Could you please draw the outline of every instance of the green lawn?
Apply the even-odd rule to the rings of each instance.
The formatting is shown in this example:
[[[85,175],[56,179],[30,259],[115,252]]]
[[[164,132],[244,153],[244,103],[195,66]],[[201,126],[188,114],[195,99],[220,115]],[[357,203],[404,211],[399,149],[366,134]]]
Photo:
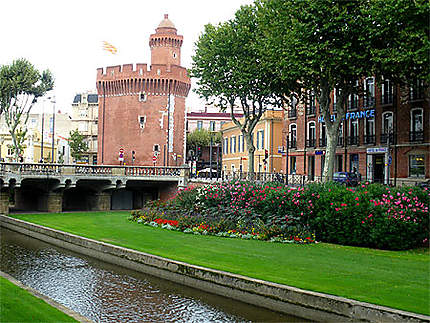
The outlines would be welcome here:
[[[15,285],[4,278],[0,276],[0,322],[78,322],[61,311],[53,307],[42,300],[34,296],[27,291]]]
[[[129,212],[99,212],[95,213],[32,214],[12,215],[17,218],[90,238],[189,263],[306,289],[424,314],[430,315],[430,256],[428,250],[420,250],[399,252],[350,247],[320,243],[312,245],[278,244],[252,240],[244,240],[192,235],[150,227],[128,221]]]

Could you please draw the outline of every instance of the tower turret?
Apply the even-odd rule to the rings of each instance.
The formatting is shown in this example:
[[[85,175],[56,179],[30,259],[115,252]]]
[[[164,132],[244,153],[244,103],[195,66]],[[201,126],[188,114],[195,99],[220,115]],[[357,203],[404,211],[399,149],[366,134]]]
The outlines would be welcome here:
[[[149,45],[151,49],[151,65],[166,65],[169,70],[171,65],[181,65],[181,48],[183,40],[183,35],[177,35],[177,30],[174,25],[169,19],[167,14],[165,14],[164,18],[156,29],[156,33],[150,36]]]

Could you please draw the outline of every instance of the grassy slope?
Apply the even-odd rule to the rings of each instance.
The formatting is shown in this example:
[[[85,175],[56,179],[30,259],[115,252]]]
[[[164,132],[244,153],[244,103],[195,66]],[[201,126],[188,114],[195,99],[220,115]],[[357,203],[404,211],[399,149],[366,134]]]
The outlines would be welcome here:
[[[429,315],[430,311],[430,259],[428,251],[402,252],[386,251],[326,244],[306,245],[274,244],[265,242],[191,235],[141,225],[127,221],[128,212],[90,213],[18,215],[14,217],[91,238],[118,245],[185,262],[315,291],[341,296],[372,303]]]
[[[77,322],[77,321],[38,298],[34,296],[27,291],[13,284],[3,277],[0,277],[0,322]]]

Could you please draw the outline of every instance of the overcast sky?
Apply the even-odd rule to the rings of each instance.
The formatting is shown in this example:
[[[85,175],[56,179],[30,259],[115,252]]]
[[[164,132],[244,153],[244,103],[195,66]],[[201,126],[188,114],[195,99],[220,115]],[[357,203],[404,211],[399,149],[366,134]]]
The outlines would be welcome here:
[[[169,14],[169,18],[175,25],[179,34],[184,36],[182,51],[182,66],[190,68],[194,45],[207,23],[217,24],[232,18],[241,5],[252,4],[253,0],[162,0],[156,1],[138,0],[121,0],[117,1],[107,0],[0,0],[0,11],[2,15],[0,21],[0,65],[7,64],[18,58],[26,58],[40,70],[50,69],[55,78],[55,92],[57,104],[57,110],[70,111],[70,106],[75,94],[82,91],[95,90],[97,68],[113,65],[133,63],[150,63],[150,50],[148,44],[149,38],[163,18],[165,13]],[[198,108],[205,104],[191,91],[187,100],[187,107]],[[117,56],[102,50],[102,41],[107,41],[118,48]],[[35,110],[41,110],[40,105]]]

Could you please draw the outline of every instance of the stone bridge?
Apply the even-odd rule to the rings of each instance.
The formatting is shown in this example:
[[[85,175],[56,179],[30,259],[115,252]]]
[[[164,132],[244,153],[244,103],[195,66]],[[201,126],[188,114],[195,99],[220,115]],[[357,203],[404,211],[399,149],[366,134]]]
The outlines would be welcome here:
[[[145,201],[153,199],[166,200],[175,194],[179,188],[188,186],[189,170],[188,166],[173,167],[145,166],[69,165],[56,164],[14,163],[0,163],[0,213],[7,214],[10,208],[19,211],[34,211],[55,212],[70,211],[74,210],[87,211],[121,209],[136,209],[142,207]]]

